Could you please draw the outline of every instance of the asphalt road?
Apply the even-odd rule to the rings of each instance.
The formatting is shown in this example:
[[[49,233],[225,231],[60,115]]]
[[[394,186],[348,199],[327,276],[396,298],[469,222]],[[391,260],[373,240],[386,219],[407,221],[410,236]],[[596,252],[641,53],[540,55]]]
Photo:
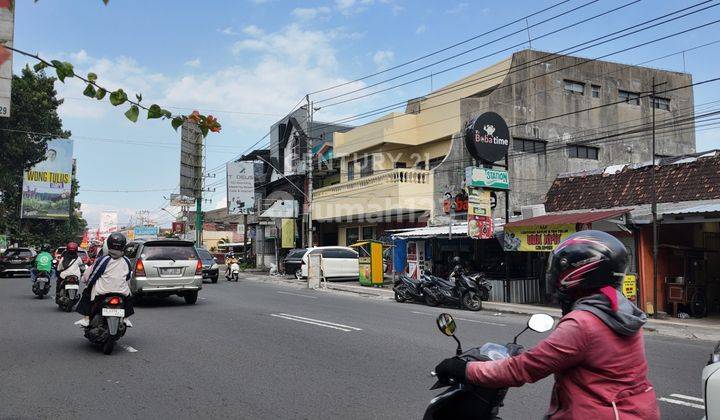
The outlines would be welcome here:
[[[2,279],[0,288],[0,418],[144,418],[351,419],[418,419],[435,392],[427,390],[433,382],[428,373],[440,359],[454,355],[455,343],[438,332],[433,319],[441,309],[334,292],[312,291],[281,284],[271,284],[246,280],[235,283],[206,284],[196,305],[186,306],[181,298],[147,299],[136,306],[135,325],[119,343],[115,353],[108,357],[90,345],[72,323],[80,316],[59,311],[52,298],[37,300],[32,293],[29,279]],[[679,402],[659,402],[664,419],[697,419],[702,417],[701,402],[673,395],[701,397],[699,376],[713,343],[647,335],[647,352],[653,380],[658,396]],[[524,327],[526,316],[466,312],[444,309],[457,317],[458,335],[466,347],[490,341],[505,343]],[[549,379],[510,391],[501,415],[506,419],[542,418],[553,381]],[[527,333],[519,340],[528,347],[542,338],[542,334]]]

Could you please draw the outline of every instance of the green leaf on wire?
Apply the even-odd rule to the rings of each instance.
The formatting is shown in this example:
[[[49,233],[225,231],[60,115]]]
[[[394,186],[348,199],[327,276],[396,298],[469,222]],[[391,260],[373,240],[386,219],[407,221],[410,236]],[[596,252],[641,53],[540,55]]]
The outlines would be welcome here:
[[[162,117],[162,110],[160,106],[156,104],[154,104],[149,107],[148,112],[148,119],[153,119]]]
[[[115,91],[110,93],[110,101],[112,105],[117,106],[122,104],[127,101],[127,94],[121,89],[119,89]]]
[[[102,100],[105,96],[107,92],[104,88],[99,88],[96,93],[95,98],[99,100]]]
[[[139,115],[139,109],[137,105],[132,105],[125,113],[125,115],[129,120],[136,123]]]
[[[178,128],[182,125],[184,121],[182,117],[178,116],[178,117],[173,118],[171,122],[172,127],[177,131]]]
[[[87,75],[87,79],[91,82],[95,82],[97,79],[97,75],[95,73],[91,72],[90,71]]]
[[[44,69],[48,66],[46,63],[41,61],[41,62],[36,63],[33,67],[36,73]]]
[[[93,85],[89,84],[88,84],[82,94],[90,98],[95,98],[95,97],[97,93]]]

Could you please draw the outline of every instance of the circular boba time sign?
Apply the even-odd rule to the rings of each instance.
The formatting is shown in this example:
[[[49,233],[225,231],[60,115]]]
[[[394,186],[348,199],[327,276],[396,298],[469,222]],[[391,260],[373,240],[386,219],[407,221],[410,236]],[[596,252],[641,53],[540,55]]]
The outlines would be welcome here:
[[[506,123],[502,117],[496,113],[487,111],[468,123],[465,133],[465,144],[468,151],[475,159],[489,163],[494,163],[504,158],[508,151],[510,139],[509,129]]]

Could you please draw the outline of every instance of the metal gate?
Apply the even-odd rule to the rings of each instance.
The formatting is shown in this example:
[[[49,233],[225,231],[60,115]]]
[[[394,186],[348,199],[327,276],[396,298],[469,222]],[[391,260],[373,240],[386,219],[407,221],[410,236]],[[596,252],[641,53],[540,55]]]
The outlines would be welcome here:
[[[519,303],[524,304],[537,303],[541,303],[540,283],[538,278],[524,278],[520,279],[509,279],[511,303]],[[492,287],[490,294],[489,300],[496,302],[505,302],[505,291],[503,279],[487,279]]]

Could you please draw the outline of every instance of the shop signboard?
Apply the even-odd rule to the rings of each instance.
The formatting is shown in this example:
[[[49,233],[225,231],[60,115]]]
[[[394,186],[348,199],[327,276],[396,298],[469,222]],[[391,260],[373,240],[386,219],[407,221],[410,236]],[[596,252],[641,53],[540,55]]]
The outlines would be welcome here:
[[[485,112],[473,120],[469,121],[466,127],[465,134],[465,144],[468,151],[476,160],[491,164],[505,158],[508,151],[510,140],[510,135],[508,125],[501,116],[493,112]]]
[[[637,296],[637,278],[635,274],[627,274],[624,278],[622,286],[622,291],[625,297],[632,301],[635,301]]]
[[[509,188],[509,176],[507,171],[487,168],[475,167],[467,167],[465,171],[466,179],[466,184],[468,187],[487,188],[491,189],[508,190]]]
[[[491,191],[482,189],[469,187],[468,190],[468,237],[475,239],[492,239],[494,231],[491,204]]]
[[[255,204],[255,181],[254,162],[248,161],[241,161],[239,162],[230,162],[226,164],[227,184],[227,204],[228,214],[233,215],[248,214],[254,212]]]
[[[29,171],[24,172],[21,211],[21,218],[44,219],[68,219],[70,214],[72,194],[73,154],[73,141],[66,139],[55,139],[48,141],[45,159],[32,167]]]
[[[555,249],[559,243],[572,234],[576,232],[576,224],[561,224],[559,225],[544,225],[522,226],[509,226],[504,229],[504,251],[549,252]]]
[[[11,50],[4,47],[13,47],[14,25],[14,1],[8,0],[0,1],[0,117],[10,117],[11,109],[12,60],[13,56]]]
[[[173,233],[177,234],[181,234],[184,233],[185,227],[185,223],[182,221],[173,221],[172,224],[172,229]]]
[[[156,226],[136,226],[133,230],[134,234],[134,238],[149,237],[157,237],[160,229]]]
[[[295,219],[285,218],[281,220],[281,248],[294,248],[295,242]]]

